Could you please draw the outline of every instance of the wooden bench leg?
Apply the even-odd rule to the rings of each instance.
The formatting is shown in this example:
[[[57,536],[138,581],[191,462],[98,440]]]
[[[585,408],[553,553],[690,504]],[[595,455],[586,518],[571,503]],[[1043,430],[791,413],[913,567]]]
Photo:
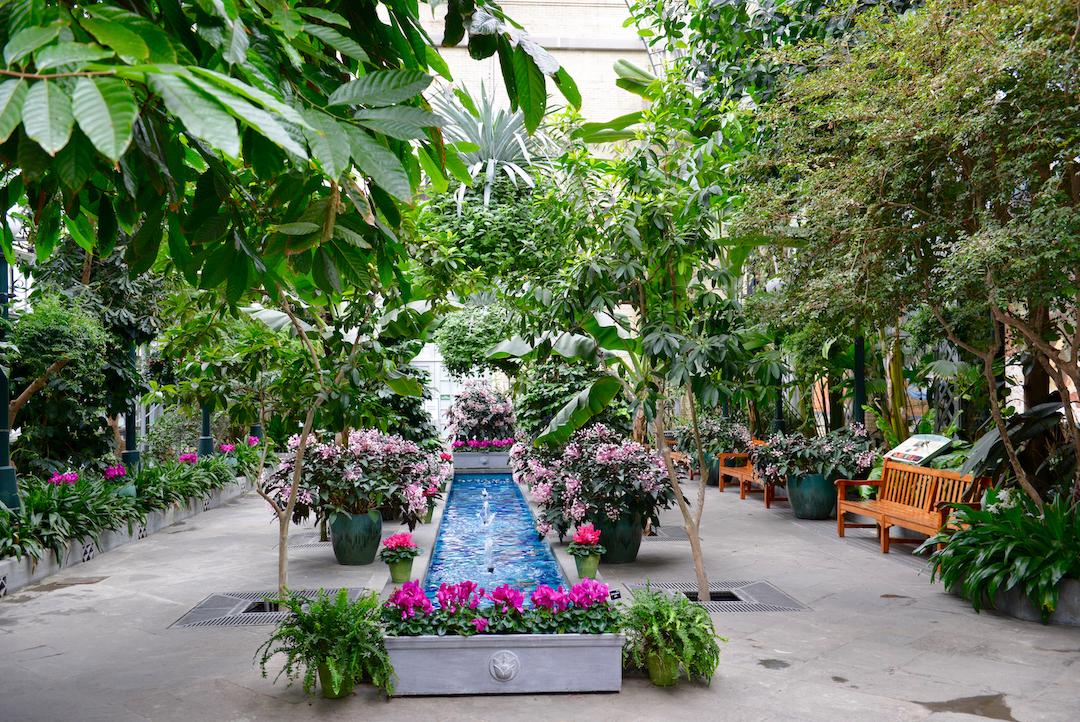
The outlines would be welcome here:
[[[890,532],[891,526],[883,523],[879,525],[879,532],[881,551],[884,555],[890,553]]]
[[[747,488],[748,484],[745,480],[739,478],[740,494],[740,499],[745,500],[747,492]]]
[[[838,504],[837,511],[837,527],[838,537],[843,538],[845,535],[845,530],[844,517],[846,512],[842,511]]]

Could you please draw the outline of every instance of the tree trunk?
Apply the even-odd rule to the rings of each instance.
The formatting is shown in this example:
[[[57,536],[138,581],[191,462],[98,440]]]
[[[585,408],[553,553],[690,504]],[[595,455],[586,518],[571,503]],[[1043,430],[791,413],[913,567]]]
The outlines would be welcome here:
[[[35,379],[14,399],[10,402],[8,411],[9,419],[9,428],[15,428],[15,420],[18,413],[31,397],[45,386],[51,376],[56,373],[69,363],[70,359],[65,358],[55,361],[46,368],[42,375]]]
[[[694,520],[694,516],[686,501],[678,481],[677,474],[667,446],[663,441],[665,428],[663,418],[663,409],[662,404],[657,404],[657,411],[654,421],[654,431],[675,497],[684,521],[684,528],[687,533],[690,543],[698,589],[698,601],[711,601],[708,581],[703,559],[698,527]]]

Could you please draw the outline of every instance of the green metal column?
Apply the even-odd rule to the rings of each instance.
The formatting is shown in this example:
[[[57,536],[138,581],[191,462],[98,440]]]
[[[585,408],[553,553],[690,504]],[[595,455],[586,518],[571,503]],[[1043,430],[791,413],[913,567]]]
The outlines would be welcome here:
[[[865,368],[865,338],[860,335],[854,339],[854,384],[853,417],[855,422],[865,426],[866,385]]]
[[[137,434],[137,424],[138,404],[135,395],[136,388],[130,390],[132,397],[125,414],[125,449],[122,455],[124,466],[133,474],[137,471],[140,464],[140,453],[138,449]],[[133,368],[137,368],[137,351],[133,342],[129,350],[129,360]]]
[[[0,365],[0,415],[2,419],[0,430],[0,502],[13,510],[18,510],[21,506],[18,490],[16,473],[10,462],[10,427],[8,413],[10,397],[9,379]],[[6,258],[0,252],[0,310],[6,325],[9,314],[9,268]],[[3,337],[4,329],[0,328],[0,341]]]
[[[197,452],[200,458],[207,457],[213,454],[215,449],[214,442],[211,432],[211,410],[206,404],[201,405],[202,423],[201,435],[198,441]]]

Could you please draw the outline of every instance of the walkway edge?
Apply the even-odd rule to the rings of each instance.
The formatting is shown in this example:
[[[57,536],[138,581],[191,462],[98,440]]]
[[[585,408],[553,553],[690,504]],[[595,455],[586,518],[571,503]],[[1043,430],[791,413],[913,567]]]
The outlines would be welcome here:
[[[183,504],[179,504],[162,511],[156,510],[148,513],[144,524],[136,526],[130,533],[126,529],[104,532],[97,543],[87,538],[70,541],[61,565],[57,563],[56,556],[50,552],[40,560],[25,557],[19,560],[8,558],[0,560],[0,598],[33,584],[61,571],[93,559],[100,554],[137,541],[188,518],[219,507],[251,490],[254,486],[244,477],[238,477],[236,481],[223,487],[214,489],[205,497],[191,497]]]

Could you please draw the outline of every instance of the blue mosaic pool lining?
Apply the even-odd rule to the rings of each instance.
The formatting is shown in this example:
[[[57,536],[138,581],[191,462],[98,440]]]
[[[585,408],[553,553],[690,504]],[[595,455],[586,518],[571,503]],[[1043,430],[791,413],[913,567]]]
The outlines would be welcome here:
[[[522,493],[509,474],[458,474],[450,491],[434,547],[424,586],[426,594],[433,600],[440,584],[471,580],[488,590],[507,583],[528,594],[541,583],[554,587],[568,584],[559,565],[546,542],[538,538],[532,513]],[[481,515],[483,499],[481,492],[485,487],[488,491],[489,509],[497,515],[492,523],[494,572],[488,573],[484,557],[485,535]]]

